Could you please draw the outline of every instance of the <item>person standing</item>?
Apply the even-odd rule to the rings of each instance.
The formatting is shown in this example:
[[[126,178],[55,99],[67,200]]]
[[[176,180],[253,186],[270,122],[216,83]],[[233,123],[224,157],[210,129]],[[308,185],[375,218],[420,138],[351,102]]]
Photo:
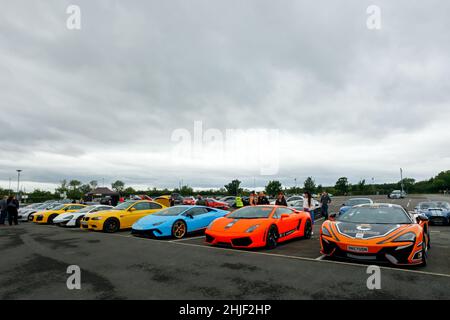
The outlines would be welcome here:
[[[4,196],[4,198],[0,200],[0,226],[5,226],[5,222],[7,215],[7,196]]]
[[[257,197],[255,191],[252,191],[249,196],[249,205],[252,206],[256,205],[257,203]]]
[[[260,205],[269,205],[270,203],[268,199],[265,195],[264,192],[260,192],[257,200],[257,204]]]
[[[314,218],[314,214],[315,206],[311,193],[308,191],[307,190],[304,194],[303,204],[304,210],[305,211],[310,213],[312,225],[314,225],[315,220]]]
[[[283,193],[281,192],[280,191],[275,202],[275,205],[286,206],[287,206],[287,202]]]
[[[195,204],[198,205],[206,206],[206,202],[200,194],[199,196],[198,194],[197,199]]]
[[[329,219],[328,218],[328,209],[330,202],[331,204],[331,199],[326,191],[324,191],[321,196],[320,200],[321,206],[321,213],[325,220]]]
[[[12,195],[8,197],[7,202],[8,221],[10,226],[14,223],[14,225],[18,225],[18,215],[19,203],[17,199],[13,196]]]

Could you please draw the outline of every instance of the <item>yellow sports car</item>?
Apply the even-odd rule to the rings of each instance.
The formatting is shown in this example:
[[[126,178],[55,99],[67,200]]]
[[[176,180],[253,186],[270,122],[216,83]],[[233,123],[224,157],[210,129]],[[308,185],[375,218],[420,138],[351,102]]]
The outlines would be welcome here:
[[[127,201],[122,203],[110,210],[98,212],[93,214],[87,214],[81,222],[81,229],[97,230],[112,233],[122,229],[129,229],[136,221],[145,216],[156,212],[167,207],[154,201],[142,200],[138,200],[136,201]]]
[[[70,204],[62,204],[53,208],[54,209],[43,211],[37,212],[32,215],[32,221],[39,224],[51,224],[53,223],[53,219],[59,215],[60,214],[77,211],[85,207],[85,205],[81,204],[72,204],[68,203]]]

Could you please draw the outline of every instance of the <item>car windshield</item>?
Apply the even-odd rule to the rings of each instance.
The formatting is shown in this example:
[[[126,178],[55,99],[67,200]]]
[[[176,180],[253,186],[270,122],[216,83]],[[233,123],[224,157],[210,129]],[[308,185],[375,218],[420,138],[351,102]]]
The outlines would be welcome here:
[[[371,200],[369,199],[350,199],[345,202],[345,206],[353,206],[361,204],[371,203]]]
[[[67,205],[63,204],[59,204],[55,206],[51,209],[56,210],[61,210],[62,209]]]
[[[176,216],[183,212],[187,210],[187,207],[185,206],[174,206],[176,207],[172,207],[161,210],[151,215],[156,216]]]
[[[95,206],[88,206],[83,208],[77,211],[80,213],[86,213],[95,208]]]
[[[437,207],[440,208],[450,210],[450,204],[447,202],[437,202]]]
[[[381,224],[411,224],[411,220],[403,209],[396,207],[386,207],[355,207],[350,209],[345,213],[340,216],[336,221],[356,223]]]
[[[113,208],[113,210],[124,210],[128,209],[131,205],[135,203],[137,201],[128,201],[124,202],[120,204]]]
[[[438,207],[437,203],[432,202],[429,202],[425,203],[421,203],[419,206],[420,209],[425,210],[431,208],[438,208]]]
[[[273,210],[273,207],[259,206],[254,206],[250,207],[246,207],[239,209],[228,215],[228,218],[243,219],[251,219],[264,218],[268,218]]]

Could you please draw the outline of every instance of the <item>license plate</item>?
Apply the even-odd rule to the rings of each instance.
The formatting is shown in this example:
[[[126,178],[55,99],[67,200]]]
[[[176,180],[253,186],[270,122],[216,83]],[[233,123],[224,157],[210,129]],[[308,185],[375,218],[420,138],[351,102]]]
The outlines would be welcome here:
[[[349,246],[347,248],[348,252],[349,251],[361,253],[367,253],[368,251],[368,247]]]

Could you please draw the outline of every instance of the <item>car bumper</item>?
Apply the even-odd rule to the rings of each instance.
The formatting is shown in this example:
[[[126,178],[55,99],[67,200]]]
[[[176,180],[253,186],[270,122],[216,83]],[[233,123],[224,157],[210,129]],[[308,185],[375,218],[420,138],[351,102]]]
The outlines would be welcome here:
[[[449,225],[450,219],[448,217],[442,216],[428,216],[430,224],[437,225]]]
[[[138,237],[144,237],[153,238],[166,237],[171,235],[169,234],[164,234],[161,230],[157,228],[145,229],[138,229],[132,228],[131,230],[131,234]]]
[[[413,265],[422,263],[422,248],[421,244],[412,243],[408,244],[403,243],[384,245],[372,245],[356,244],[344,241],[337,242],[327,237],[320,236],[321,253],[327,256],[349,260],[368,261],[366,262],[374,261],[383,262],[398,265]]]
[[[33,218],[32,222],[39,224],[46,224],[48,221],[48,217],[46,216],[33,216]]]
[[[103,225],[104,221],[102,220],[91,220],[85,221],[87,220],[82,220],[80,223],[80,227],[81,229],[90,230],[97,230],[102,231],[103,229]]]
[[[265,232],[251,233],[246,234],[244,233],[235,233],[237,234],[229,233],[225,233],[217,232],[206,230],[205,233],[205,240],[207,244],[226,247],[237,248],[252,248],[263,247],[266,245],[265,236]]]

